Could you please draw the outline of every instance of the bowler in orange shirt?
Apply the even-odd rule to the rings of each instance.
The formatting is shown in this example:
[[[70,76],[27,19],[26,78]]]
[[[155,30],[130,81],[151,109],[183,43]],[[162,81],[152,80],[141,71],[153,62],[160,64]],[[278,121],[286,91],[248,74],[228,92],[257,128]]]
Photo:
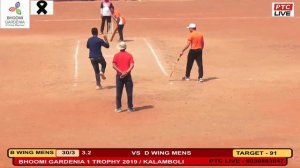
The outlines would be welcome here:
[[[189,35],[188,41],[186,45],[180,54],[180,58],[183,55],[186,50],[190,47],[190,49],[188,55],[186,69],[186,73],[184,77],[183,76],[183,80],[189,81],[190,79],[190,75],[193,65],[194,61],[196,60],[198,67],[198,82],[203,82],[203,66],[202,53],[204,46],[204,41],[203,34],[198,31],[197,32],[196,24],[192,23],[186,28],[188,28],[190,32],[190,37]]]

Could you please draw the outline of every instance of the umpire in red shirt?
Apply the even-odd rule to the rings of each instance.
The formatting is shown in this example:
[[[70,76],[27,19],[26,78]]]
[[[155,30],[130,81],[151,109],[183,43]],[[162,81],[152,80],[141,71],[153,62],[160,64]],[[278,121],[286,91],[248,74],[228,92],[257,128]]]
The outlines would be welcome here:
[[[113,68],[117,71],[116,80],[116,112],[122,112],[122,106],[121,102],[123,89],[125,84],[125,86],[127,94],[128,112],[132,112],[134,111],[133,106],[133,83],[131,75],[131,71],[134,67],[134,62],[133,58],[131,54],[125,51],[127,47],[126,43],[122,41],[118,45],[118,49],[121,51],[115,55],[113,61]]]

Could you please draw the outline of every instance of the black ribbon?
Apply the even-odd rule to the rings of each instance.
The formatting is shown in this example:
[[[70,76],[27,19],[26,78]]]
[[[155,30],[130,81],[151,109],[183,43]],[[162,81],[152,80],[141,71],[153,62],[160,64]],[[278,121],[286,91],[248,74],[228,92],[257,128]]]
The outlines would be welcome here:
[[[41,0],[37,2],[37,6],[39,7],[39,10],[36,12],[40,15],[42,13],[47,14],[47,10],[44,9],[48,6],[46,5],[48,5],[46,1],[42,0]]]

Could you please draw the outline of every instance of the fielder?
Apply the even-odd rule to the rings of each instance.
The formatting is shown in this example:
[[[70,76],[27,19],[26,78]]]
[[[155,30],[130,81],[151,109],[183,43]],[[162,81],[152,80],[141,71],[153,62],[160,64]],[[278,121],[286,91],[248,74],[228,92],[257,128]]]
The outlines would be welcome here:
[[[91,29],[92,37],[89,38],[87,42],[87,47],[89,50],[89,57],[95,73],[96,83],[96,88],[97,90],[102,88],[100,76],[101,76],[104,81],[106,79],[105,72],[106,66],[106,62],[103,56],[101,49],[102,46],[106,48],[109,48],[109,43],[106,36],[104,36],[104,40],[98,37],[98,30],[97,28],[93,28]],[[99,64],[101,64],[101,72],[99,69]]]
[[[196,24],[192,23],[186,28],[188,28],[190,32],[190,36],[188,37],[188,41],[186,45],[180,54],[180,58],[183,55],[186,50],[190,47],[190,49],[188,55],[186,69],[186,73],[184,77],[181,79],[188,81],[190,80],[190,75],[193,65],[194,61],[196,60],[198,67],[198,82],[203,82],[203,66],[202,53],[204,46],[204,40],[203,35],[201,32],[197,31]]]

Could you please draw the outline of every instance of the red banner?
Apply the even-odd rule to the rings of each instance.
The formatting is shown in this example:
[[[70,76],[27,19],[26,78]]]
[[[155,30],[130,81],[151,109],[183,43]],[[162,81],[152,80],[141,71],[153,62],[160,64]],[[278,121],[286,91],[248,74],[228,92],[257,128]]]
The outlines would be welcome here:
[[[13,164],[16,166],[247,166],[285,166],[287,163],[287,158],[243,158],[221,157],[167,157],[97,157],[93,158],[93,157],[88,158],[83,158],[13,158]]]
[[[19,148],[21,149],[8,149],[8,157],[12,158],[13,165],[18,166],[286,166],[288,162],[288,158],[292,158],[292,149],[286,148],[270,149],[272,148],[260,149],[235,149],[231,148],[212,149],[190,148],[137,148],[127,149],[129,148],[122,149],[106,148],[86,149],[82,148],[74,149],[25,149]]]

